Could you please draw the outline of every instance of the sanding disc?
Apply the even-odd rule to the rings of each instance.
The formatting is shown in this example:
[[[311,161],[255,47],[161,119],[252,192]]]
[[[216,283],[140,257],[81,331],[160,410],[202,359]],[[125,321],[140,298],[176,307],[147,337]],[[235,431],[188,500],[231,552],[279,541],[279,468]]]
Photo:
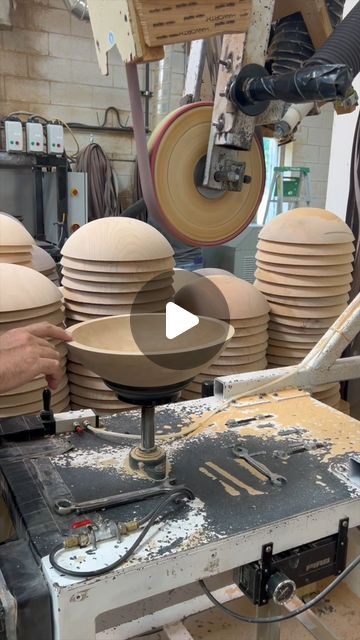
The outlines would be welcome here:
[[[246,163],[245,174],[251,176],[251,181],[243,186],[240,192],[222,192],[203,188],[202,180],[211,127],[212,103],[193,103],[177,109],[160,124],[153,133],[149,141],[152,174],[156,194],[159,204],[159,215],[167,231],[185,243],[196,246],[206,246],[222,244],[236,236],[251,222],[257,210],[263,194],[265,179],[265,167],[262,143],[255,133],[250,151],[238,151],[238,160]]]

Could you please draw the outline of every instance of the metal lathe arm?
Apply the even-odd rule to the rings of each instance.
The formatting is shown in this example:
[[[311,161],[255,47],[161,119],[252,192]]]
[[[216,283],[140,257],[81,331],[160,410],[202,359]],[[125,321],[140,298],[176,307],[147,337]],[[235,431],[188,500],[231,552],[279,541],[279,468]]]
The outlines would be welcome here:
[[[226,400],[239,396],[254,393],[269,393],[279,391],[291,387],[310,389],[317,385],[353,379],[360,378],[360,356],[340,359],[341,354],[357,335],[360,329],[360,295],[359,293],[347,308],[326,332],[320,340],[304,359],[296,366],[278,368],[219,378],[215,379],[215,395]]]

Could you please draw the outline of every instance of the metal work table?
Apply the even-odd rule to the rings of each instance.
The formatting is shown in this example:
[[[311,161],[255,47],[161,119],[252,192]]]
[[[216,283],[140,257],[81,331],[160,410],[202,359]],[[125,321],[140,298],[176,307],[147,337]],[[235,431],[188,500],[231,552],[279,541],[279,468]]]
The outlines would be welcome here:
[[[84,581],[59,575],[50,565],[46,554],[68,533],[72,523],[83,520],[84,516],[57,516],[49,508],[45,495],[53,496],[67,490],[79,501],[149,486],[149,481],[137,476],[127,467],[126,458],[133,441],[124,440],[124,446],[105,442],[90,433],[55,439],[55,445],[66,449],[69,439],[74,449],[50,458],[15,459],[16,445],[1,451],[0,464],[11,494],[36,553],[42,560],[43,570],[51,592],[56,640],[90,640],[96,637],[102,640],[119,640],[132,637],[172,620],[170,612],[186,599],[200,598],[202,591],[196,584],[199,579],[218,575],[260,558],[262,545],[272,542],[276,553],[334,534],[338,529],[340,518],[350,518],[350,527],[360,525],[360,489],[343,475],[350,454],[360,452],[360,426],[358,422],[318,402],[302,392],[292,390],[266,396],[249,398],[224,406],[216,399],[208,399],[161,407],[156,410],[157,436],[184,431],[192,424],[198,428],[191,434],[162,444],[167,450],[172,475],[195,491],[196,500],[181,508],[171,507],[165,521],[154,527],[132,559],[114,572]],[[103,542],[95,553],[82,550],[68,551],[61,554],[61,564],[80,570],[95,569],[112,562],[128,548],[138,534],[134,534],[118,542]],[[258,459],[288,480],[286,486],[274,486],[249,467],[236,461],[232,454],[232,445],[239,443],[251,452],[263,452]],[[105,517],[122,522],[146,515],[162,498],[155,498],[141,503],[108,509]],[[136,411],[101,419],[102,425],[112,431],[138,433],[139,415]],[[293,445],[315,440],[324,444],[323,448],[293,455],[284,461],[273,456],[274,450],[286,450]],[[193,585],[184,597],[182,587]],[[56,484],[57,473],[63,481]],[[223,585],[231,582],[228,574]]]

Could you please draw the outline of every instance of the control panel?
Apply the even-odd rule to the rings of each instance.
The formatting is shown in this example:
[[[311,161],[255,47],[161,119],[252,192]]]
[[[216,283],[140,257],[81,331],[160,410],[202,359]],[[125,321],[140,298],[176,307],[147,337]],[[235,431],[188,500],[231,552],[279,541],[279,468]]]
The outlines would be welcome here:
[[[26,133],[27,151],[31,153],[40,153],[44,152],[44,141],[43,128],[42,124],[34,122],[26,122]]]
[[[48,154],[62,155],[64,151],[64,131],[62,125],[52,124],[47,124],[47,150]]]
[[[22,124],[20,121],[6,120],[5,123],[5,144],[7,152],[19,152],[23,151],[23,137]]]

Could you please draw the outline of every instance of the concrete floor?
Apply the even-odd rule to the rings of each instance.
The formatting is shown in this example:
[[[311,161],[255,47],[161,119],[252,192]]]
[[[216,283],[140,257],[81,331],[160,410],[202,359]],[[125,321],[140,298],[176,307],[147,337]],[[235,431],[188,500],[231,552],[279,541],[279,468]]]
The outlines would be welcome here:
[[[314,611],[334,635],[335,640],[360,640],[360,600],[345,585],[341,585],[336,591],[322,602]],[[195,640],[256,640],[256,628],[248,624],[237,622],[216,609],[212,609],[201,614],[193,616],[184,621],[185,626]],[[281,629],[281,640],[313,640],[314,636],[296,619],[282,623]],[[230,605],[234,610],[247,615],[254,615],[254,610],[249,602],[243,598],[234,602]],[[167,636],[162,632],[146,636],[146,640],[167,640]]]

